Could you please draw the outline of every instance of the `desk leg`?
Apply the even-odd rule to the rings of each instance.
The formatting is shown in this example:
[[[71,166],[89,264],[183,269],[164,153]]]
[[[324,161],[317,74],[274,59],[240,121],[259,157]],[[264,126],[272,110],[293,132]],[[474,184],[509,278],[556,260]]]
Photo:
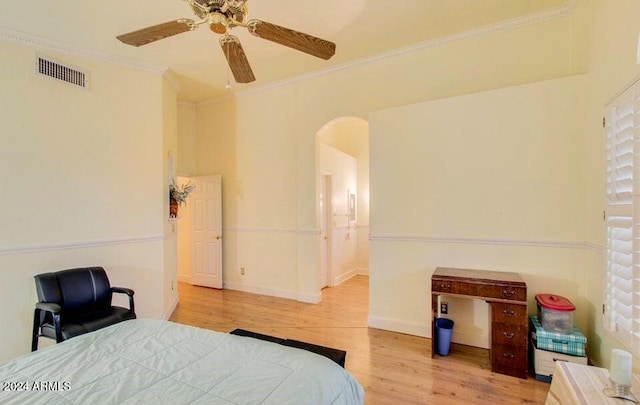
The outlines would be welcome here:
[[[432,314],[431,327],[432,331],[431,346],[431,357],[434,358],[436,350],[436,337],[435,322],[437,314],[438,307],[438,300],[439,294],[432,294]]]

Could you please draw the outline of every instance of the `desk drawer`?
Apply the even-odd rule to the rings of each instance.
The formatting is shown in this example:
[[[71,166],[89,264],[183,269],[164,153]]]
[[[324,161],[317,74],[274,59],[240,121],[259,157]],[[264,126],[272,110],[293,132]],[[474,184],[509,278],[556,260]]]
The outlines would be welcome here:
[[[508,304],[495,302],[491,302],[491,319],[493,323],[499,323],[517,325],[527,327],[527,305]]]
[[[526,378],[528,369],[528,357],[527,346],[526,342],[523,346],[501,345],[492,344],[491,353],[491,363],[492,371],[499,373],[506,374],[522,378]]]
[[[527,344],[527,339],[528,335],[526,326],[525,326],[492,322],[491,329],[491,342],[492,346],[496,345],[503,346],[514,346],[520,347]]]
[[[526,302],[527,297],[526,292],[526,287],[513,286],[489,285],[481,285],[479,291],[478,295],[484,297]]]
[[[470,281],[446,279],[432,278],[432,292],[439,292],[443,293],[465,295],[477,297],[483,297],[526,302],[526,286],[502,285],[491,285]]]
[[[432,281],[432,291],[452,294],[456,294],[472,296],[478,296],[478,288],[479,286],[475,283],[471,283],[463,281],[442,280],[434,279]]]

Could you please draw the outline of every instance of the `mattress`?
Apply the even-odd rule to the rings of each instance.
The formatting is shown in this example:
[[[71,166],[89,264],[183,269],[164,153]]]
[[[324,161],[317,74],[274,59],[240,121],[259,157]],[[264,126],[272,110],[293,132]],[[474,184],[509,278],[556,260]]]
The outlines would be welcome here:
[[[347,405],[364,403],[364,391],[360,384],[345,370],[329,359],[307,351],[247,337],[216,332],[160,320],[138,319],[123,322],[22,356],[0,366],[0,404],[76,404],[80,405],[93,404],[264,404],[283,405],[320,404]]]

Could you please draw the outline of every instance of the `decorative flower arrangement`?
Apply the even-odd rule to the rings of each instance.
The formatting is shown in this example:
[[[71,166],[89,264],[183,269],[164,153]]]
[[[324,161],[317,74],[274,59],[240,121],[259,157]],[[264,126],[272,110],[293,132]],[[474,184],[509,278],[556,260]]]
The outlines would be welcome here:
[[[191,183],[190,181],[186,183],[181,186],[176,183],[175,180],[172,180],[169,186],[170,198],[175,200],[179,205],[186,204],[186,200],[190,193],[194,190],[195,184]]]

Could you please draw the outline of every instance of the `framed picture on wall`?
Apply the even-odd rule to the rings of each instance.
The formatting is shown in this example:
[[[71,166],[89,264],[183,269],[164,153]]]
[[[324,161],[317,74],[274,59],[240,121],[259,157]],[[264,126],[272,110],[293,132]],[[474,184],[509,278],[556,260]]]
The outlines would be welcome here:
[[[348,190],[348,218],[349,222],[355,222],[356,220],[356,195],[354,191]]]

